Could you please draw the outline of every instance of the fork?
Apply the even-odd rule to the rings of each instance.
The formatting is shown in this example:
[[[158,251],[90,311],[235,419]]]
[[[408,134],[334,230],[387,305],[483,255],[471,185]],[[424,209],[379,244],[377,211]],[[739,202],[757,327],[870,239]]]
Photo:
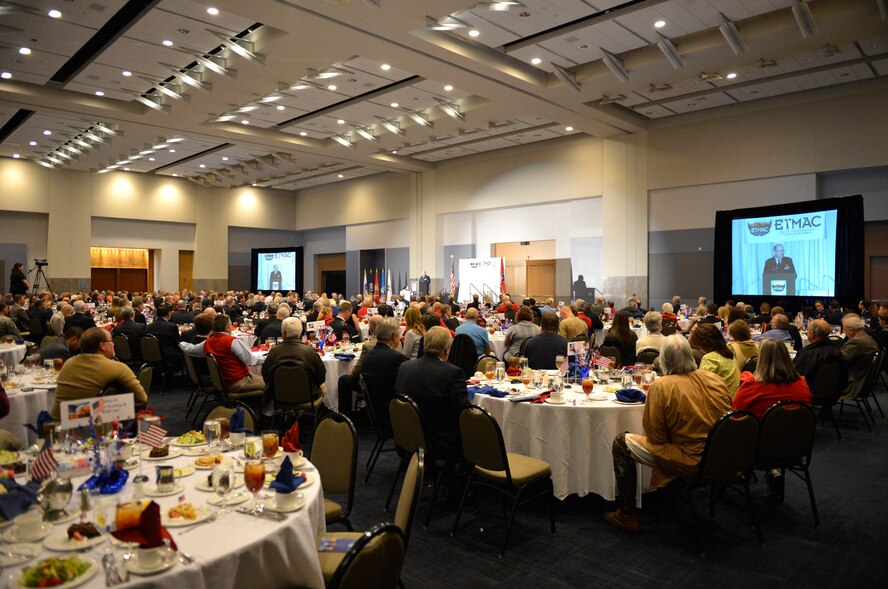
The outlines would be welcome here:
[[[206,524],[210,523],[214,521],[218,518],[220,512],[214,511],[205,519],[193,525],[187,529],[182,532],[181,535],[186,534],[200,526]]]

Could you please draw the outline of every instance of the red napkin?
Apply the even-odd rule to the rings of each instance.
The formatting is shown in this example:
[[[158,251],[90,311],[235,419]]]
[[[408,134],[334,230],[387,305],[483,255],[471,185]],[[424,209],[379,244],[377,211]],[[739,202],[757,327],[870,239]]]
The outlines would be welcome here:
[[[261,345],[256,345],[251,348],[252,351],[267,351],[268,349],[268,345],[266,344],[259,344]]]
[[[160,506],[152,500],[147,507],[141,513],[139,525],[135,527],[111,532],[114,537],[124,542],[137,542],[141,548],[154,548],[162,546],[164,539],[168,539],[172,548],[176,550],[177,546],[168,530],[161,525]]]
[[[544,403],[546,399],[548,399],[551,393],[551,391],[547,391],[540,394],[539,398],[537,399],[532,400],[531,403],[535,404],[539,404]]]
[[[297,421],[284,436],[281,445],[285,452],[297,452],[302,450],[302,447],[299,441],[299,425]]]
[[[466,381],[468,385],[474,385],[479,384],[480,381],[475,379],[469,379]]]
[[[507,376],[520,376],[521,372],[520,368],[516,367],[509,367],[506,372]]]

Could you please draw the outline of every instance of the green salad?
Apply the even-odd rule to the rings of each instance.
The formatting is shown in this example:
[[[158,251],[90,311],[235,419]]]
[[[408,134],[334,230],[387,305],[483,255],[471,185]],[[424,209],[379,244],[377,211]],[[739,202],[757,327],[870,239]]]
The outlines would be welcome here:
[[[198,445],[207,442],[202,432],[192,430],[175,438],[176,443],[182,445]]]
[[[22,570],[21,584],[26,587],[54,587],[71,581],[85,573],[91,565],[74,556],[64,558],[52,557],[39,562]]]
[[[19,460],[18,452],[5,450],[0,450],[0,465],[4,465],[13,463]]]

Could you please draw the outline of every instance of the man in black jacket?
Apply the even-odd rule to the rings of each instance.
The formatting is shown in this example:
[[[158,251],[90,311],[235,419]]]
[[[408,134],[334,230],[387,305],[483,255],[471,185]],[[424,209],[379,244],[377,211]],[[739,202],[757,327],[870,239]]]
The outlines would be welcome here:
[[[78,327],[83,331],[96,326],[96,324],[92,317],[88,316],[85,312],[85,303],[81,300],[77,300],[72,303],[74,313],[65,319],[65,329],[66,331],[71,327]]]
[[[361,342],[361,334],[360,329],[356,327],[355,322],[352,316],[352,306],[348,301],[342,300],[338,307],[338,314],[330,324],[330,328],[338,340],[342,340],[346,332],[351,342]]]
[[[809,387],[813,385],[813,378],[821,365],[828,362],[843,362],[841,350],[830,342],[831,326],[820,318],[809,323],[808,328],[809,345],[799,350],[793,361],[795,367],[799,374],[807,378]]]
[[[366,382],[377,417],[383,426],[390,425],[388,406],[395,393],[395,385],[401,365],[409,359],[399,351],[400,343],[400,323],[398,319],[391,317],[387,317],[379,321],[376,330],[377,343],[375,347],[361,357],[360,373]]]
[[[181,300],[176,303],[176,309],[171,316],[170,321],[176,325],[180,325],[193,323],[194,317],[194,313],[187,310],[187,301]]]
[[[157,319],[147,326],[146,334],[154,336],[158,341],[165,366],[169,369],[175,372],[182,368],[182,354],[178,346],[180,340],[179,327],[170,321],[171,309],[169,305],[164,304],[157,308]]]
[[[123,307],[120,311],[120,317],[122,322],[113,328],[112,333],[113,336],[123,335],[127,338],[132,356],[134,361],[140,362],[142,358],[141,349],[141,339],[146,333],[146,327],[134,321],[134,309],[131,307]]]

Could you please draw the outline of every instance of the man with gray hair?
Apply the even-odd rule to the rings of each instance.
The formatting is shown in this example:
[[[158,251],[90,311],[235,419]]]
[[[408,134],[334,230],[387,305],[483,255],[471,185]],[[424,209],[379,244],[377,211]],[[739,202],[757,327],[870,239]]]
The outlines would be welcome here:
[[[265,342],[270,338],[277,338],[282,337],[282,322],[291,316],[291,310],[288,304],[280,304],[275,312],[274,318],[267,324],[263,327],[260,333],[260,341]]]
[[[49,328],[50,334],[60,337],[63,335],[66,318],[71,316],[73,313],[73,307],[65,302],[59,302],[57,305],[57,311],[52,316],[49,322]]]
[[[115,337],[122,335],[127,339],[134,362],[141,362],[142,358],[141,349],[141,339],[146,333],[146,326],[135,322],[134,319],[134,310],[131,306],[121,307],[119,314],[120,321],[113,329],[111,334]]]
[[[723,380],[713,373],[698,370],[688,341],[682,335],[673,335],[666,338],[661,348],[660,363],[665,375],[651,384],[643,416],[644,435],[625,433],[616,436],[613,443],[613,458],[617,487],[617,510],[604,513],[604,519],[608,523],[627,532],[636,532],[640,529],[636,506],[637,476],[637,463],[652,466],[651,486],[662,487],[677,478],[691,478],[695,476],[709,432],[717,420],[731,409],[731,399]]]
[[[465,377],[461,369],[447,360],[453,337],[445,327],[435,326],[426,332],[424,338],[424,356],[405,362],[400,368],[395,386],[397,392],[411,397],[419,405],[429,445],[430,460],[443,460],[453,463],[463,460],[458,421],[459,412],[467,402],[467,390]]]
[[[795,367],[798,373],[806,378],[809,384],[813,384],[813,379],[816,375],[817,370],[824,364],[834,362],[844,362],[841,351],[828,340],[831,333],[831,327],[825,320],[817,319],[810,322],[807,330],[809,345],[802,348],[797,354],[793,361]]]
[[[86,314],[86,306],[83,300],[76,300],[72,305],[73,311],[72,315],[65,320],[65,330],[71,327],[78,327],[85,331],[90,328],[96,326],[95,321]]]
[[[637,340],[636,345],[636,353],[646,349],[660,350],[666,338],[662,333],[662,315],[654,311],[650,311],[643,317],[643,322],[648,332],[648,335]]]
[[[790,324],[787,316],[779,313],[772,315],[769,329],[755,338],[755,342],[760,342],[766,339],[773,339],[779,342],[793,344],[793,339],[788,330]]]
[[[407,357],[400,351],[400,338],[401,330],[400,321],[393,317],[387,317],[380,320],[376,327],[376,345],[368,352],[362,355],[360,370],[360,374],[364,379],[371,397],[369,401],[373,403],[379,423],[384,428],[390,426],[388,406],[394,395],[396,379],[403,364],[407,361]]]
[[[314,348],[302,342],[303,325],[299,318],[287,316],[281,323],[280,332],[284,342],[274,346],[268,353],[262,365],[261,372],[263,380],[266,384],[266,394],[263,400],[263,414],[269,414],[268,407],[272,400],[274,381],[274,372],[276,368],[285,362],[294,362],[304,367],[313,387],[312,399],[316,400],[327,392],[324,385],[326,377],[326,369],[322,360]],[[281,309],[285,307],[289,310],[288,305],[281,305]]]
[[[620,310],[627,314],[630,318],[635,319],[641,319],[645,315],[644,311],[639,308],[637,300],[633,297],[630,297],[627,301],[627,306]]]
[[[841,348],[841,352],[848,368],[849,383],[844,391],[842,399],[853,400],[860,394],[865,383],[873,358],[880,350],[879,346],[873,338],[865,332],[866,323],[860,316],[854,313],[848,313],[843,317],[842,322],[843,329],[847,337]]]

